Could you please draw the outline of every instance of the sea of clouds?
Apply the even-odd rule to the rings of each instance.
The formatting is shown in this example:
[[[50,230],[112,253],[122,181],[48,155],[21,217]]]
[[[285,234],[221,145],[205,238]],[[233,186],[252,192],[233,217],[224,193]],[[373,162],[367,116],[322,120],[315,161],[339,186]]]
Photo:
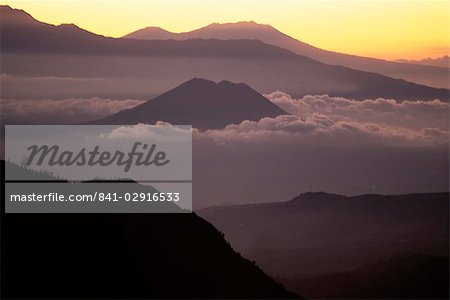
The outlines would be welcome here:
[[[279,116],[275,118],[264,118],[258,121],[244,121],[239,124],[232,124],[221,130],[209,130],[196,135],[200,138],[214,139],[219,144],[238,140],[243,142],[260,143],[269,142],[288,143],[299,142],[311,144],[345,145],[368,144],[415,147],[432,146],[448,146],[449,130],[449,104],[438,100],[430,101],[408,101],[398,102],[392,99],[379,99],[359,101],[338,97],[331,97],[327,95],[307,96],[297,99],[285,93],[278,91],[265,96],[271,101],[291,114]]]
[[[288,200],[301,193],[309,190],[310,183],[314,190],[351,195],[370,193],[395,194],[422,192],[448,191],[449,147],[449,104],[438,100],[426,102],[420,101],[407,101],[399,102],[392,99],[370,99],[362,101],[324,95],[308,96],[296,98],[282,92],[275,92],[264,96],[291,114],[230,125],[220,130],[195,131],[194,136],[194,188],[195,197],[194,206],[199,207],[220,203],[246,203],[280,201]]]
[[[4,123],[9,124],[77,124],[93,120],[99,119],[118,112],[125,109],[128,109],[143,103],[143,100],[131,99],[118,100],[116,99],[107,99],[95,97],[96,98],[72,98],[60,100],[46,99],[37,99],[15,100],[4,99],[0,100],[1,112],[1,117]]]
[[[264,96],[291,114],[254,121],[244,121],[239,124],[231,124],[220,130],[193,131],[193,161],[194,207],[199,208],[220,203],[245,203],[289,200],[300,193],[308,190],[311,183],[313,190],[351,195],[369,193],[398,194],[403,193],[448,191],[449,175],[449,104],[438,100],[430,101],[396,101],[392,99],[370,99],[362,101],[324,95],[312,95],[296,98],[282,92],[275,92]],[[102,118],[113,113],[139,105],[145,101],[134,99],[73,98],[62,100],[1,100],[2,121],[7,124],[75,124]]]

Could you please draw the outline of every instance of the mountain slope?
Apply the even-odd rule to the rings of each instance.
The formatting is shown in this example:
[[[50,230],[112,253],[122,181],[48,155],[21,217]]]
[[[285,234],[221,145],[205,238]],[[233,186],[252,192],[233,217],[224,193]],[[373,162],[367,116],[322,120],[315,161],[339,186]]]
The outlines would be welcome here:
[[[194,78],[159,96],[138,106],[119,112],[102,120],[91,122],[97,124],[133,124],[142,123],[153,124],[159,121],[165,121],[175,125],[190,125],[199,129],[213,129],[222,128],[230,124],[238,124],[245,120],[257,121],[265,117],[274,117],[288,113],[277,106],[248,86],[242,83],[236,84],[226,81],[217,83],[207,80]]]
[[[20,214],[2,214],[0,220],[2,241],[1,264],[2,282],[1,297],[7,299],[135,299],[164,298],[168,299],[229,298],[292,298],[296,297],[266,275],[253,263],[243,258],[229,246],[221,234],[210,224],[193,213],[170,214]],[[149,188],[136,184],[136,190]],[[4,161],[2,161],[2,178],[4,178]],[[2,195],[0,205],[4,204],[5,199]],[[2,191],[6,184],[2,179]],[[81,185],[79,192],[86,191]]]
[[[0,6],[0,25],[2,29],[1,42],[1,53],[21,53],[58,54],[94,55],[157,56],[177,56],[181,55],[191,57],[212,56],[249,57],[253,56],[269,58],[276,58],[282,56],[296,56],[285,49],[266,45],[257,41],[240,41],[228,42],[217,40],[208,41],[203,40],[180,42],[167,40],[147,41],[118,39],[106,37],[92,33],[80,28],[73,24],[62,24],[57,26],[40,22],[24,11],[11,8],[7,6]]]
[[[207,208],[196,212],[222,231],[233,246],[247,257],[254,260],[273,276],[279,277],[306,276],[346,270],[379,259],[407,253],[419,253],[437,255],[448,255],[449,193],[397,195],[399,196],[366,195],[351,197],[321,193],[305,193],[290,201],[264,204],[239,205]]]
[[[335,65],[340,65],[363,71],[374,72],[396,78],[400,78],[418,83],[438,87],[449,88],[449,69],[438,66],[425,66],[415,62],[409,63],[392,62],[384,60],[339,53],[318,48],[293,38],[281,32],[269,25],[258,24],[254,22],[239,22],[237,23],[219,24],[215,23],[193,31],[178,34],[166,31],[160,28],[154,27],[149,27],[136,31],[124,36],[124,38],[144,39],[148,40],[163,39],[185,40],[198,38],[227,40],[232,39],[256,39],[268,44],[275,45],[289,50],[297,54],[306,56],[318,61],[328,64]],[[159,34],[160,31],[164,31],[164,34]]]
[[[225,78],[235,82],[246,82],[261,93],[266,93],[281,90],[295,96],[302,96],[308,94],[326,94],[361,99],[382,97],[387,98],[416,100],[449,99],[449,91],[445,89],[438,89],[390,78],[379,74],[363,72],[339,66],[330,66],[296,54],[285,49],[263,43],[257,40],[217,40],[195,39],[183,41],[169,40],[159,40],[147,41],[132,39],[120,39],[108,38],[90,33],[72,25],[55,26],[38,22],[25,12],[2,6],[1,11],[1,56],[2,70],[7,80],[14,79],[12,85],[5,82],[2,97],[14,99],[21,98],[102,97],[121,98],[126,97],[141,98],[159,94],[178,83],[193,77],[200,77],[218,80]]]

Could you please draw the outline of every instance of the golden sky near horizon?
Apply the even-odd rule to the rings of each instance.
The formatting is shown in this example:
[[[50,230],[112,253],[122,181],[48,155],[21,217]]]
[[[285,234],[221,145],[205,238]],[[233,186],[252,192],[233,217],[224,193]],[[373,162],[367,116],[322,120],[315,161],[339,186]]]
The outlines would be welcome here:
[[[284,0],[279,1],[265,0],[169,0],[162,1],[140,0],[129,1],[123,0],[80,0],[76,1],[64,0],[7,0],[0,3],[25,10],[38,20],[52,24],[73,23],[84,29],[107,36],[119,37],[141,28],[149,26],[158,26],[170,31],[177,32],[189,31],[216,22],[221,23],[253,20],[259,23],[268,24],[293,37],[321,48],[345,53],[389,59],[419,59],[427,57],[437,57],[449,54],[450,40],[450,0],[434,1],[390,1],[386,0],[356,1],[341,0],[335,1]]]

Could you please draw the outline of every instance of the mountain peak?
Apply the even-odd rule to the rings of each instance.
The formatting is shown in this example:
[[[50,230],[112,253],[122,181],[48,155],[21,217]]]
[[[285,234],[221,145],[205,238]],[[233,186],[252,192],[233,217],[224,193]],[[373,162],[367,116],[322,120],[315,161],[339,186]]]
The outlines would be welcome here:
[[[146,39],[148,39],[148,37],[151,37],[151,39],[162,39],[160,40],[169,39],[176,39],[177,34],[156,26],[150,26],[135,31],[129,34],[124,36],[124,38]]]
[[[214,82],[214,81],[202,78],[197,77],[193,77],[193,78],[183,83],[174,89],[174,90],[180,88],[185,87],[197,89],[207,88],[211,88],[215,89],[219,88],[230,89],[241,87],[245,87],[246,90],[252,93],[255,93],[260,94],[246,84],[241,82],[239,83],[235,83],[231,81],[227,80],[222,80],[218,82]]]
[[[238,36],[244,34],[243,38],[252,38],[252,36],[245,36],[245,33],[248,32],[254,34],[258,32],[272,32],[277,30],[273,26],[265,24],[261,24],[254,21],[238,21],[240,22],[228,23],[213,23],[204,27],[184,34],[189,35],[195,34],[196,32],[200,33],[205,34],[205,32],[213,31],[218,34],[232,34]],[[231,36],[232,39],[235,36]],[[253,37],[257,39],[257,36]],[[220,38],[225,38],[223,37],[217,37]],[[212,36],[209,37],[212,38]]]
[[[16,9],[11,7],[7,5],[0,5],[0,12],[1,18],[0,18],[2,25],[7,24],[21,25],[21,24],[33,22],[33,21],[37,22],[32,16],[25,11],[20,9]]]
[[[260,24],[252,20],[248,21],[243,21],[235,22],[235,24],[250,25],[258,25],[258,26],[263,24]]]
[[[143,28],[148,31],[162,32],[171,33],[173,33],[169,31],[157,26],[150,26]]]
[[[279,33],[275,28],[270,25],[258,23],[254,21],[238,21],[240,22],[228,23],[212,23],[204,27],[192,31],[181,33],[175,33],[167,31],[158,27],[147,27],[136,31],[124,36],[125,38],[146,39],[150,40],[159,39],[173,39],[180,40],[201,38],[208,39],[220,39],[224,40],[229,39],[257,39],[262,37],[260,35]]]
[[[64,29],[79,30],[81,30],[86,31],[82,29],[75,24],[73,23],[61,23],[61,24],[57,26]]]
[[[230,124],[238,124],[246,120],[257,121],[265,117],[276,117],[287,113],[246,84],[242,83],[235,83],[224,80],[217,83],[210,80],[194,77],[171,90],[147,102],[128,110],[122,111],[105,119],[94,122],[96,124],[133,124],[142,123],[153,124],[159,121],[164,121],[179,125],[189,125],[202,130],[223,128]]]
[[[216,84],[221,85],[235,85],[239,83],[234,83],[230,81],[226,80],[223,80],[219,82]]]
[[[272,27],[272,26],[265,24],[261,24],[256,22],[252,20],[248,21],[243,21],[224,23],[212,23],[209,25],[202,28],[213,27]]]
[[[211,80],[206,79],[198,77],[194,77],[189,80],[188,80],[181,85],[187,84],[202,83],[215,84],[215,82]]]
[[[197,77],[192,77],[194,78],[189,79],[173,89],[167,92],[171,92],[177,90],[184,89],[188,89],[201,90],[206,88],[210,88],[216,85],[214,81]]]

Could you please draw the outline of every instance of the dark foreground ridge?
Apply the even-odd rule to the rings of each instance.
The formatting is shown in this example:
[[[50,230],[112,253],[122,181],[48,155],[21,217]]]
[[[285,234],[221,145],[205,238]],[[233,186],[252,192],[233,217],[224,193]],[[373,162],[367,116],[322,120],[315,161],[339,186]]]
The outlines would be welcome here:
[[[169,298],[174,299],[193,298],[298,298],[268,276],[253,263],[245,259],[231,248],[220,233],[211,224],[193,214],[1,214],[1,232],[2,242],[1,261],[2,299],[31,299],[42,298],[50,299],[141,298]],[[2,160],[2,175],[4,175],[4,164]],[[6,199],[2,195],[2,208]],[[6,183],[2,180],[3,189]]]

